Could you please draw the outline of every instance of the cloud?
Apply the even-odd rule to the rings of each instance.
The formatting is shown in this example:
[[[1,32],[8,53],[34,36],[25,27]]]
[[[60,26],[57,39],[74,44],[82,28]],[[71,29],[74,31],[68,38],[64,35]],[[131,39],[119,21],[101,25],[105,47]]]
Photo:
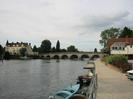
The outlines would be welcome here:
[[[84,16],[86,17],[81,20],[83,21],[82,24],[76,26],[76,28],[81,28],[85,29],[85,28],[89,30],[97,30],[105,28],[112,26],[116,24],[120,21],[126,21],[125,18],[129,16],[128,15],[131,13],[127,12],[121,12],[123,13],[118,13],[111,15],[113,16],[109,15],[103,15],[99,16],[101,15],[93,16]]]
[[[105,29],[109,27],[114,26],[118,27],[126,25],[133,27],[132,23],[133,21],[132,16],[133,18],[132,8],[131,4],[129,4],[133,2],[128,0],[127,1],[123,0],[99,0],[101,1],[95,0],[42,0],[1,0],[0,3],[0,41],[4,44],[3,40],[15,41],[19,40],[22,41],[26,41],[30,42],[34,44],[40,45],[39,43],[44,39],[49,39],[53,42],[55,43],[58,39],[62,41],[64,47],[68,46],[70,44],[75,44],[80,47],[80,49],[84,50],[85,49],[92,49],[92,44],[96,47],[100,48],[100,45],[98,43],[100,32]],[[86,41],[87,43],[88,41],[88,47],[87,45]],[[93,41],[94,43],[91,42]]]

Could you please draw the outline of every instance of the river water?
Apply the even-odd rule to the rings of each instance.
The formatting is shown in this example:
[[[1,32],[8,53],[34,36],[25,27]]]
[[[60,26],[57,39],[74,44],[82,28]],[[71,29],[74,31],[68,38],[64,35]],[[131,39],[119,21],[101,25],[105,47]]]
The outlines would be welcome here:
[[[86,72],[83,68],[87,63],[87,61],[61,60],[60,61],[54,60],[11,60],[7,61],[4,61],[3,65],[0,61],[0,99],[48,99],[48,96],[53,94],[57,91],[73,83],[75,83],[77,76],[82,74]]]

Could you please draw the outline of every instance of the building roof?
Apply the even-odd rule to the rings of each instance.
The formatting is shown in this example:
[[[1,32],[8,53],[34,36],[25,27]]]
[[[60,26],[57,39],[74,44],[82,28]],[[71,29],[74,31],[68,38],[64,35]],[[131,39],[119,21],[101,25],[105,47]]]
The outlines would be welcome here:
[[[107,44],[108,48],[113,44],[116,42],[123,42],[127,45],[133,45],[133,38],[129,38],[128,37],[124,38],[113,38],[108,40]]]
[[[17,43],[12,42],[12,43],[7,42],[6,45],[7,46],[13,47],[11,46],[15,45],[16,47],[16,45],[20,46],[25,45],[23,46],[28,46],[28,43],[20,42],[15,42]],[[30,43],[29,44],[30,46]]]

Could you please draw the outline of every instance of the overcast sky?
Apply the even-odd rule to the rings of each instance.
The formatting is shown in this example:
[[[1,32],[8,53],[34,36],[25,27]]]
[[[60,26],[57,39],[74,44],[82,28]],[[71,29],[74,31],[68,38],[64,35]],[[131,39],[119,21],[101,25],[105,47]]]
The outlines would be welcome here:
[[[32,45],[36,44],[34,45],[40,46],[42,40],[47,39],[51,40],[52,44],[54,47],[58,39],[59,41],[60,39],[61,47],[65,48],[70,45],[74,45],[80,50],[88,51],[92,50],[96,48],[100,49],[101,47],[99,43],[100,36],[100,32],[104,30],[113,26],[114,27],[118,27],[129,26],[131,29],[133,26],[133,0],[0,0],[0,44],[5,45],[6,41],[13,42],[20,41],[32,43]]]

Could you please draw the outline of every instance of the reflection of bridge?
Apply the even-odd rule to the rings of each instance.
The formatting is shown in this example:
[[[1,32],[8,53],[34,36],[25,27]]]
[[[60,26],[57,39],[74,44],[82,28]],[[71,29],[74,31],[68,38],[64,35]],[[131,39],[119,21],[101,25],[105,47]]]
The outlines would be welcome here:
[[[55,59],[76,59],[74,58],[78,59],[89,58],[90,59],[103,57],[105,55],[101,53],[85,52],[59,52],[57,53],[48,53],[41,55],[42,58]]]

